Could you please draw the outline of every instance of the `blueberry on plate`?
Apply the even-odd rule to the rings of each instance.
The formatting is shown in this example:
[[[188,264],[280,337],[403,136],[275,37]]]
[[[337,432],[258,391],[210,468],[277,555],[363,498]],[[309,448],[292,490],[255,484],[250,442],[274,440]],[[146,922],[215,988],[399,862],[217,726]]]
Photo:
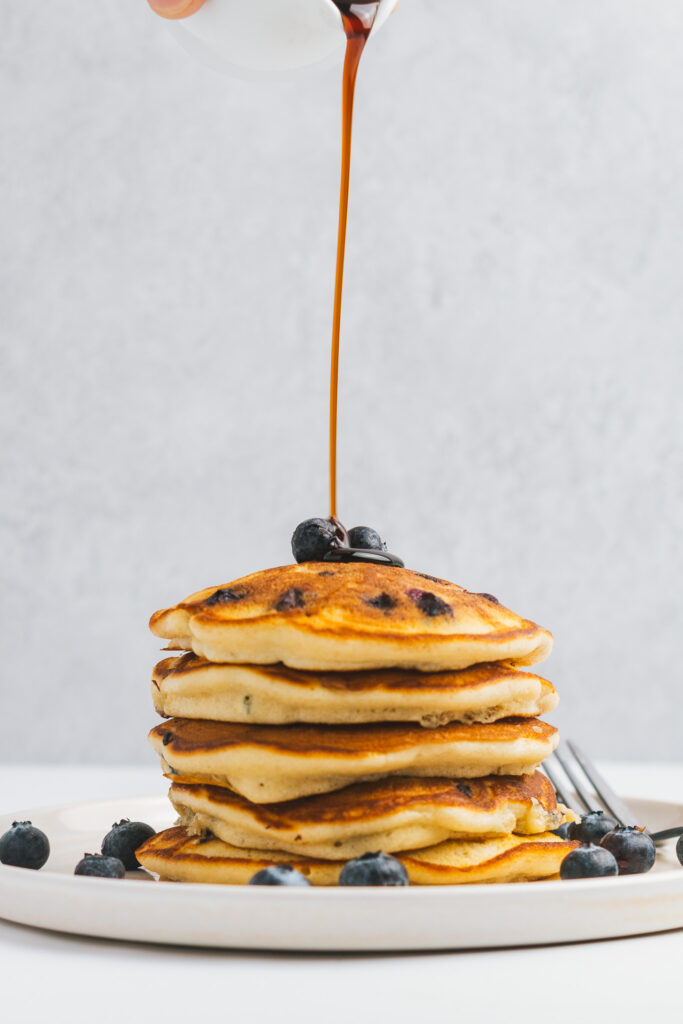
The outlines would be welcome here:
[[[357,526],[348,531],[348,542],[350,547],[358,549],[387,551],[387,546],[378,533],[373,528],[362,526]]]
[[[147,840],[156,834],[152,827],[142,822],[133,822],[128,819],[124,819],[119,822],[113,824],[111,829],[102,842],[101,851],[104,856],[117,858],[123,863],[126,870],[133,870],[139,867],[140,863],[136,856],[136,850]]]
[[[22,867],[36,870],[41,868],[48,859],[50,851],[49,841],[44,832],[32,825],[30,821],[23,822],[13,822],[11,828],[0,837],[0,862],[10,866]]]
[[[618,874],[618,867],[616,859],[609,851],[600,846],[588,843],[580,846],[571,851],[563,860],[560,869],[560,876],[563,880],[605,876],[613,876]]]
[[[582,817],[580,821],[571,823],[568,832],[568,839],[587,844],[599,844],[603,836],[617,827],[617,821],[603,811],[599,810],[590,812]]]
[[[273,885],[296,886],[310,886],[311,883],[298,871],[288,864],[275,864],[258,871],[250,880],[248,885]]]
[[[640,828],[629,826],[623,826],[615,829],[604,836],[599,844],[616,858],[620,875],[643,873],[647,872],[654,866],[656,855],[656,850],[654,842],[651,837]]]
[[[334,521],[327,519],[312,518],[304,521],[297,526],[292,537],[291,544],[294,558],[298,563],[316,561],[322,561],[327,553],[332,550],[341,547],[344,542],[345,536],[343,529]]]
[[[552,834],[556,835],[564,840],[568,840],[568,831],[572,822],[565,822],[557,828],[551,830]]]
[[[347,863],[342,870],[339,879],[339,886],[409,886],[409,881],[407,871],[401,861],[394,857],[385,853],[367,853]]]
[[[120,859],[99,854],[90,854],[86,853],[83,858],[76,866],[74,873],[76,875],[92,876],[106,878],[123,878],[125,874],[125,868],[123,863]]]

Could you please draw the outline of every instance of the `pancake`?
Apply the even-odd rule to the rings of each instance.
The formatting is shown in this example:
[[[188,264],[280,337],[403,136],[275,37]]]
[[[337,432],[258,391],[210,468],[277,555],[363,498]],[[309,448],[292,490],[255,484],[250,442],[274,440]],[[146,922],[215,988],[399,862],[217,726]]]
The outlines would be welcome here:
[[[211,834],[235,847],[285,851],[330,860],[350,859],[375,850],[390,852],[426,847],[451,839],[504,836],[510,833],[533,834],[554,830],[564,821],[564,813],[558,808],[552,784],[538,771],[532,775],[492,777],[465,781],[393,778],[377,782],[356,784],[336,792],[277,804],[257,805],[222,787],[173,784],[168,795],[181,821],[194,834]]]
[[[569,852],[581,844],[563,840],[550,832],[534,836],[509,836],[479,841],[448,841],[429,848],[399,855],[413,884],[426,885],[448,885],[474,883],[509,883],[558,878],[561,863]]]
[[[507,660],[519,665],[533,665],[549,655],[552,645],[552,634],[511,612],[489,595],[475,594],[449,582],[401,568],[363,563],[331,563],[319,562],[285,566],[256,573],[224,586],[202,590],[174,607],[156,612],[149,621],[152,633],[169,641],[172,648],[192,651],[212,662],[247,664],[281,664],[305,670],[346,671],[399,667],[424,671],[457,670],[485,662]]]
[[[177,782],[227,786],[255,803],[279,802],[340,789],[354,782],[375,780],[392,775],[416,777],[476,778],[491,775],[531,773],[555,748],[558,741],[557,729],[537,719],[510,718],[486,725],[454,723],[427,730],[416,724],[388,723],[343,726],[325,725],[254,726],[175,718],[152,729],[148,738]]]
[[[390,721],[416,721],[429,728],[452,721],[489,722],[512,716],[536,717],[553,710],[558,702],[557,692],[547,680],[498,661],[458,671],[425,674],[414,671],[390,669],[350,673],[303,672],[280,665],[270,666],[215,664],[190,653],[161,661],[153,672],[152,695],[156,711],[164,717],[181,717],[256,724],[288,724],[300,722],[338,724]]]
[[[475,841],[451,841],[398,856],[407,869],[411,884],[434,885],[517,882],[556,878],[563,858],[579,843],[565,841],[549,832],[535,836],[513,836]],[[214,838],[203,839],[192,835],[184,827],[176,827],[157,834],[136,851],[137,858],[146,869],[159,875],[162,880],[200,883],[246,885],[256,872],[275,863],[290,863],[304,874],[313,885],[336,886],[344,862],[300,857],[292,854],[239,849]]]

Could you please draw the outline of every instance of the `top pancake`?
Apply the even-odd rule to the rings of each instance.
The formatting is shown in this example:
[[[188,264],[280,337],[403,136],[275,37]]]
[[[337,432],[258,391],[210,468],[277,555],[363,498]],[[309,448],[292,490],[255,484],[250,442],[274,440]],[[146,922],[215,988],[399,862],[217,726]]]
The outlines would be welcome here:
[[[296,669],[344,671],[399,667],[429,672],[461,669],[484,662],[505,660],[518,665],[531,665],[546,659],[552,647],[552,634],[500,605],[492,596],[472,593],[455,584],[402,568],[364,563],[318,563],[313,562],[264,570],[226,585],[202,590],[174,607],[156,612],[149,621],[152,633],[169,641],[170,648],[190,650],[214,663],[283,664]]]

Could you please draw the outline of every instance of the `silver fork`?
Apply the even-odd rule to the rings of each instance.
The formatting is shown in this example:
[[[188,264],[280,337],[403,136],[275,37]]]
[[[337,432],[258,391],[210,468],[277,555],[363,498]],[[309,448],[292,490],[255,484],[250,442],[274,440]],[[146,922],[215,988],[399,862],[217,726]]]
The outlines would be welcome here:
[[[543,763],[542,767],[554,787],[560,801],[580,815],[597,810],[604,810],[621,825],[643,825],[622,799],[612,789],[592,762],[575,743],[568,740],[562,742],[556,751]],[[649,834],[656,844],[683,835],[683,825]],[[565,777],[569,785],[564,782]]]

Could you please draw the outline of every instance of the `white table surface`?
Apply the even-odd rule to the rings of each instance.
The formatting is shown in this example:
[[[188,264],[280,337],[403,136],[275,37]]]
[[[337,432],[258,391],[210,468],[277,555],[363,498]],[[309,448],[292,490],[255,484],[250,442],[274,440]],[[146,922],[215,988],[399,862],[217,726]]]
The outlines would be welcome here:
[[[2,984],[2,1020],[31,1024],[44,1021],[124,1024],[160,1020],[167,1024],[228,1020],[233,1024],[309,1024],[385,1024],[421,1024],[446,1021],[489,1022],[504,1014],[505,1024],[528,1023],[539,1015],[555,1022],[593,1021],[606,1012],[621,1024],[629,1024],[664,1011],[672,1021],[681,1017],[680,963],[683,957],[683,931],[622,940],[527,949],[457,953],[389,955],[295,955],[209,951],[93,940],[34,930],[0,920],[0,977]],[[132,768],[89,766],[0,765],[0,814],[50,804],[162,793],[165,787],[156,767]],[[605,772],[622,794],[683,802],[683,764],[669,765],[604,765]]]

